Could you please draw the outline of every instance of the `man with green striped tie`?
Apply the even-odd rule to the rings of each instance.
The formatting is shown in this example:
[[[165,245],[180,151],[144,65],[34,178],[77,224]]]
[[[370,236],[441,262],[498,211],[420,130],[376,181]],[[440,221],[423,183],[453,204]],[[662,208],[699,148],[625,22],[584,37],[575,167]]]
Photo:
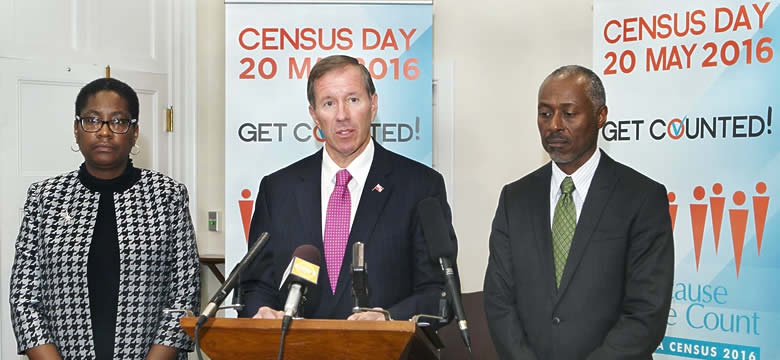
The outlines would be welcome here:
[[[603,85],[595,72],[580,66],[565,66],[554,71],[543,82],[539,90],[537,123],[543,146],[552,160],[534,172],[504,187],[501,193],[490,236],[490,256],[484,284],[485,309],[489,327],[498,355],[503,359],[574,360],[579,359],[652,359],[652,354],[664,336],[671,302],[674,266],[674,244],[666,190],[663,185],[612,159],[597,147],[598,131],[605,124],[608,113]]]

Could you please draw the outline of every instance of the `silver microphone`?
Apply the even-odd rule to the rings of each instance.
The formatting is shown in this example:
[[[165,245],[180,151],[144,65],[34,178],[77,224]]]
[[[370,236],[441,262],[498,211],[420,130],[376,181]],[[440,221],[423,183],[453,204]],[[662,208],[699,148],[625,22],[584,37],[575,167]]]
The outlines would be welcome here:
[[[297,313],[298,307],[299,306],[302,294],[302,286],[297,283],[293,283],[290,287],[284,308],[284,316],[294,317]]]
[[[293,257],[282,278],[280,288],[280,292],[285,286],[289,288],[287,299],[284,308],[284,318],[289,319],[296,315],[301,302],[302,297],[305,293],[307,288],[317,284],[320,260],[320,253],[318,249],[311,245],[301,245],[293,252]]]
[[[352,252],[352,257],[351,274],[352,280],[353,312],[358,312],[359,309],[368,307],[368,296],[369,292],[368,285],[367,265],[365,260],[364,245],[362,242],[357,242],[353,245]]]

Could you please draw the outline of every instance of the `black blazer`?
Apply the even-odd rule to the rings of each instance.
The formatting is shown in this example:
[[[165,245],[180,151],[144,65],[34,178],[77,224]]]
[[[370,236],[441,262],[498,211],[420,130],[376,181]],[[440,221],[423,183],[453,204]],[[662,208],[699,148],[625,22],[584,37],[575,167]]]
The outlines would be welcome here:
[[[331,293],[324,258],[319,272],[318,285],[310,289],[302,313],[302,317],[344,319],[351,314],[352,303],[350,267],[353,245],[357,240],[365,243],[365,257],[368,265],[369,306],[386,308],[394,319],[405,320],[417,314],[438,314],[439,301],[444,285],[444,278],[437,264],[430,259],[428,250],[416,212],[418,203],[429,196],[439,199],[448,224],[451,224],[451,212],[446,200],[446,192],[442,176],[433,169],[387,150],[375,142],[374,156],[352,226],[335,294]],[[296,247],[310,243],[323,253],[321,206],[321,172],[323,149],[262,179],[259,189],[249,235],[250,242],[265,230],[270,234],[270,240],[249,270],[242,275],[241,286],[245,307],[239,316],[252,317],[262,305],[281,310],[287,296],[287,289],[279,290],[281,278]],[[454,231],[450,225],[451,240],[456,244]],[[374,189],[378,183],[384,188],[381,192]]]
[[[550,223],[550,200],[551,162],[516,182],[505,186],[501,194],[490,235],[490,256],[484,284],[485,310],[493,340],[501,359],[573,360],[578,359],[649,359],[665,333],[673,286],[674,246],[666,190],[664,186],[615,161],[602,152],[600,161],[587,194],[577,226],[559,289],[555,286]]]

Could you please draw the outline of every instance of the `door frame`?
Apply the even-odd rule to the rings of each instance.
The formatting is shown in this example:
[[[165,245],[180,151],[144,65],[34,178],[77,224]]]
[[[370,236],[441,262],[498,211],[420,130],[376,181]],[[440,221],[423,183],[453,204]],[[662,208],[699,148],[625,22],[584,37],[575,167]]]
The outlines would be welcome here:
[[[197,137],[198,133],[197,118],[197,1],[185,0],[174,0],[170,2],[171,9],[170,34],[171,54],[169,62],[169,96],[174,113],[174,124],[173,133],[178,136],[173,136],[170,153],[172,157],[170,162],[172,171],[169,175],[186,186],[190,195],[190,212],[197,231],[198,226],[197,195],[198,188],[197,183]]]

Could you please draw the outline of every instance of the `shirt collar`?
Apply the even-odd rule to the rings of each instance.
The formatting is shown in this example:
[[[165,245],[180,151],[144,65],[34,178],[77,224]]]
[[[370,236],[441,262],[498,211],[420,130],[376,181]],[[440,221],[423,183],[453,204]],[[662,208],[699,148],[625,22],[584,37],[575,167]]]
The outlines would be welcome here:
[[[560,186],[566,176],[571,176],[575,186],[575,192],[581,192],[588,188],[596,168],[600,160],[601,154],[600,149],[597,147],[593,155],[581,166],[570,175],[567,175],[553,160],[552,166],[551,188],[554,189],[556,194],[560,192]]]
[[[370,139],[366,147],[346,168],[352,176],[357,185],[361,186],[365,183],[374,157],[375,147],[372,139]],[[323,147],[322,180],[335,184],[336,178],[336,174],[341,168],[333,161],[328,152],[327,147]]]

